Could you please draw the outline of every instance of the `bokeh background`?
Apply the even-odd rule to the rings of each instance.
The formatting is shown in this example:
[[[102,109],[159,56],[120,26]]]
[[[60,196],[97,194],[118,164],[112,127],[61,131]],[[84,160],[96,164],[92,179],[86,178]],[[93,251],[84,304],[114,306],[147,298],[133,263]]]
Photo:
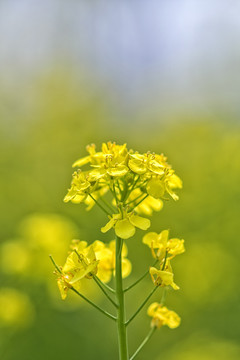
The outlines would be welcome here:
[[[48,256],[51,252],[59,263],[64,261],[71,238],[77,238],[91,242],[97,239],[107,241],[112,240],[113,233],[102,234],[99,229],[107,220],[95,207],[91,212],[85,212],[84,205],[64,204],[62,200],[71,181],[71,163],[85,154],[85,145],[94,142],[99,146],[104,141],[127,142],[129,147],[144,152],[149,150],[166,154],[184,183],[179,202],[170,201],[165,204],[163,210],[152,218],[152,230],[170,229],[171,235],[185,239],[187,252],[174,261],[175,279],[182,289],[178,292],[170,292],[166,304],[182,316],[182,325],[176,330],[161,328],[139,355],[138,359],[193,360],[236,360],[240,358],[239,257],[240,253],[239,238],[240,163],[239,158],[240,134],[239,121],[240,39],[239,0],[173,0],[169,1],[125,0],[119,1],[85,0],[1,0],[0,5],[0,147],[1,151],[0,236],[0,354],[1,360],[84,359],[117,359],[117,341],[114,324],[74,296],[63,302],[60,298]],[[152,262],[150,254],[141,242],[142,234],[139,230],[136,237],[127,241],[133,272],[126,285],[144,272]],[[148,331],[150,322],[145,309],[129,327],[130,349],[131,354]],[[130,314],[152,286],[149,278],[126,296]],[[108,305],[97,290],[86,280],[85,293],[103,307]]]

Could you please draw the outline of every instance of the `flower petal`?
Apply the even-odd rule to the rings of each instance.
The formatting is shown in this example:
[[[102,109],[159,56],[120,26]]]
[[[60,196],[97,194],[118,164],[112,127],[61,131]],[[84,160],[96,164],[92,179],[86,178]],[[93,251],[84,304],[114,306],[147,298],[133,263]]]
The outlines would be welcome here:
[[[151,223],[149,219],[144,218],[137,215],[132,215],[129,217],[129,221],[132,222],[130,223],[136,227],[140,228],[142,230],[146,230],[150,227]]]
[[[123,176],[129,171],[128,168],[124,165],[118,165],[115,167],[111,167],[107,169],[107,173],[111,176]]]
[[[112,218],[111,218],[109,222],[103,227],[101,228],[101,232],[105,233],[111,229],[114,225],[116,221],[116,219]]]
[[[78,167],[76,166],[80,167],[88,163],[89,161],[90,163],[91,158],[90,156],[86,156],[86,157],[81,158],[74,162],[72,166],[73,167]]]
[[[155,232],[150,232],[145,235],[144,236],[142,240],[143,243],[147,245],[151,248],[153,245],[153,248],[158,248],[158,234]]]
[[[162,197],[164,195],[165,189],[163,182],[159,179],[157,178],[152,178],[148,183],[146,188],[149,195],[150,195],[156,199],[158,199]]]
[[[130,222],[128,219],[125,219],[117,221],[115,228],[115,231],[116,235],[123,239],[127,239],[131,237],[135,234],[135,228]]]

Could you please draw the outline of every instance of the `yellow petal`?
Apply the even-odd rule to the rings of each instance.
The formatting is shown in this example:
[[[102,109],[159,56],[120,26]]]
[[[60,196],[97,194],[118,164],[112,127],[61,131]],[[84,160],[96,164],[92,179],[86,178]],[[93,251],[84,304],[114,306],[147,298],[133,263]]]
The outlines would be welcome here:
[[[99,168],[95,169],[89,172],[88,176],[88,180],[92,182],[95,181],[96,181],[101,178],[106,174],[106,169],[102,168]]]
[[[111,270],[113,269],[109,269],[101,268],[99,265],[98,268],[97,275],[100,280],[105,283],[107,283],[111,280],[113,271]]]
[[[148,193],[148,194],[157,199],[161,198],[164,195],[165,189],[163,182],[159,179],[155,178],[152,178],[148,183],[146,188]]]
[[[105,233],[111,229],[114,225],[116,221],[114,218],[111,218],[109,222],[103,227],[101,228],[101,232]]]
[[[107,173],[111,176],[123,176],[128,172],[128,168],[124,165],[119,165],[115,167],[111,167],[107,169]]]
[[[165,171],[165,166],[164,166],[158,162],[154,160],[150,161],[148,165],[148,169],[155,173],[159,175],[163,175]]]
[[[146,230],[150,227],[151,223],[149,219],[144,218],[137,215],[132,215],[129,217],[129,221],[132,222],[130,223],[136,227],[140,228],[142,230]]]
[[[80,264],[78,256],[75,252],[71,252],[69,256],[67,258],[62,270],[64,272],[62,273],[69,272],[76,270],[78,268],[82,268],[81,264]]]
[[[128,259],[124,258],[122,260],[122,274],[123,278],[126,278],[131,273],[132,267],[131,263]]]
[[[155,313],[159,305],[157,302],[152,303],[148,308],[147,313],[149,316],[154,316]]]
[[[166,186],[166,189],[170,196],[176,201],[179,199],[178,195],[172,191],[172,189],[168,186]]]
[[[139,155],[132,155],[128,163],[129,168],[134,172],[140,175],[145,173],[147,171],[147,167],[145,163],[144,162],[144,157],[138,158],[141,156]]]
[[[77,204],[82,202],[85,201],[88,196],[87,194],[78,194],[70,200],[72,201],[70,202]]]
[[[78,167],[76,166],[80,167],[88,163],[89,161],[90,163],[91,158],[90,156],[86,156],[86,157],[81,158],[73,163],[72,167]]]
[[[169,178],[168,185],[172,188],[180,188],[181,190],[182,186],[182,180],[175,174],[174,174]]]
[[[135,234],[135,227],[130,223],[128,219],[124,219],[122,220],[118,220],[115,226],[115,232],[117,236],[123,239],[127,239],[131,237]]]
[[[156,248],[158,248],[158,234],[155,232],[150,232],[143,236],[142,242],[147,245],[151,248],[151,247]]]
[[[57,282],[58,287],[61,295],[62,300],[65,300],[67,296],[68,287],[62,279],[58,279]]]
[[[76,188],[72,186],[68,191],[68,193],[66,195],[63,200],[64,202],[68,202],[74,198],[76,196],[77,192]]]

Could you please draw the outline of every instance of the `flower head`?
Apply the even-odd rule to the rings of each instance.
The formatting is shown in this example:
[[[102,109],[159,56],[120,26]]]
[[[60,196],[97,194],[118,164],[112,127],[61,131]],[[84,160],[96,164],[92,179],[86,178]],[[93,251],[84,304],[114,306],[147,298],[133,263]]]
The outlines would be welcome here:
[[[72,167],[84,167],[88,164],[88,170],[74,172],[70,189],[64,199],[65,202],[71,201],[75,203],[85,202],[90,210],[95,203],[89,195],[93,195],[95,199],[104,197],[109,189],[114,196],[116,206],[120,201],[125,208],[130,202],[132,210],[136,207],[136,212],[151,215],[153,210],[157,211],[161,209],[165,193],[168,193],[175,201],[178,198],[173,189],[183,187],[180,178],[174,173],[165,156],[149,152],[141,154],[132,150],[128,150],[126,144],[120,145],[113,142],[102,143],[102,151],[97,152],[94,144],[87,146],[88,155],[76,161]],[[139,203],[134,201],[134,197],[136,193],[144,195]]]
[[[151,276],[153,282],[155,286],[162,286],[160,287],[171,286],[174,290],[178,290],[179,286],[175,284],[173,280],[174,274],[173,274],[169,259],[167,259],[166,265],[164,269],[165,270],[158,269],[154,267],[150,267],[149,272]]]
[[[170,310],[165,306],[156,302],[153,302],[149,307],[147,311],[148,315],[153,318],[152,319],[151,326],[154,327],[160,328],[161,326],[166,325],[171,329],[176,328],[180,325],[181,320],[177,313],[174,313],[176,312]]]
[[[61,270],[55,272],[58,276],[57,283],[63,300],[66,298],[68,290],[73,287],[78,290],[80,286],[80,280],[84,278],[84,277],[90,279],[97,273],[97,268],[98,262],[92,246],[87,247],[87,243],[83,241],[80,241],[77,247],[69,255],[66,260],[65,264],[59,268]]]
[[[169,239],[169,230],[165,230],[158,234],[155,232],[150,232],[146,234],[143,238],[143,243],[147,245],[151,248],[152,252],[154,258],[161,260],[165,257],[166,253],[171,256],[168,258],[172,258],[176,256],[185,252],[184,244],[184,240],[179,240],[181,239],[175,238]]]
[[[115,271],[115,239],[108,244],[102,242],[96,239],[91,246],[94,252],[97,262],[97,270],[96,275],[102,282],[106,283],[110,281]],[[123,278],[127,277],[130,273],[132,268],[131,263],[127,258],[127,254],[128,252],[126,244],[123,244],[122,255],[122,274]],[[87,251],[88,247],[85,241],[74,240],[71,247],[79,252]]]

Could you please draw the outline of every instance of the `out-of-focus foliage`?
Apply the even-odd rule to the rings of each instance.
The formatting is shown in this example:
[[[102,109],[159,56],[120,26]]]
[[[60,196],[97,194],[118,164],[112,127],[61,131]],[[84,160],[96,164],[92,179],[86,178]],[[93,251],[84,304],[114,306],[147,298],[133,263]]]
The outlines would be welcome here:
[[[228,119],[219,123],[205,118],[185,121],[180,118],[178,123],[148,125],[148,118],[136,113],[133,125],[128,117],[115,124],[118,115],[105,106],[106,102],[103,92],[89,92],[86,83],[82,88],[56,76],[36,84],[30,93],[21,94],[22,104],[16,103],[15,97],[10,94],[5,103],[10,121],[1,122],[0,142],[2,158],[1,163],[0,223],[1,227],[0,304],[8,298],[9,320],[0,313],[1,331],[0,351],[2,360],[31,359],[111,359],[116,358],[116,342],[114,325],[81,301],[80,307],[67,305],[55,297],[57,290],[48,255],[52,253],[59,263],[64,259],[71,239],[112,241],[114,233],[101,234],[100,229],[106,218],[94,206],[90,217],[81,204],[66,204],[62,201],[71,178],[70,166],[74,160],[85,155],[85,144],[94,142],[98,145],[103,141],[111,140],[120,143],[127,142],[129,147],[137,148],[143,152],[151,150],[168,154],[170,161],[184,182],[179,201],[165,203],[162,210],[152,220],[152,228],[159,233],[165,229],[170,229],[172,237],[184,238],[187,252],[174,262],[175,281],[180,287],[179,296],[168,295],[168,306],[175,309],[182,319],[181,326],[173,332],[165,327],[153,336],[152,341],[156,346],[147,345],[138,359],[151,359],[180,360],[239,359],[239,342],[240,326],[238,320],[240,313],[238,280],[240,271],[238,265],[240,248],[238,239],[240,164],[238,156],[240,140],[239,127]],[[129,257],[133,265],[133,277],[138,278],[152,263],[151,254],[142,243],[141,235],[138,231],[136,239],[128,239]],[[150,325],[146,312],[147,306],[133,326],[129,327],[133,351],[147,332]],[[143,287],[152,286],[150,278],[127,295],[127,301],[132,312],[141,301]],[[107,304],[97,293],[95,289],[89,289],[86,279],[86,293],[107,308]],[[14,325],[20,324],[23,318],[27,320],[24,327]],[[0,116],[5,120],[6,108]],[[74,304],[80,301],[74,297]],[[160,300],[156,294],[154,301]]]

